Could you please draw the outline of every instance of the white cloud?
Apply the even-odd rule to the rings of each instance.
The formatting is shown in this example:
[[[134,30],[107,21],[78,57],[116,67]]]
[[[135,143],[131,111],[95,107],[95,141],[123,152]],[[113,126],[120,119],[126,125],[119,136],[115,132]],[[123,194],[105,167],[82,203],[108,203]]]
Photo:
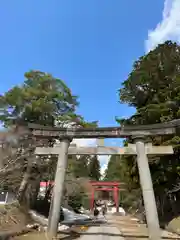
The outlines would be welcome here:
[[[164,8],[162,14],[162,19],[152,31],[151,29],[148,33],[148,38],[145,42],[145,47],[147,52],[154,49],[158,44],[162,43],[167,40],[169,40],[176,41],[180,43],[180,0],[165,0],[164,4]]]
[[[102,162],[105,163],[101,165],[101,178],[102,180],[105,175],[105,171],[107,168],[108,163],[110,158],[110,156],[99,156],[101,157],[99,158],[104,157],[103,161]],[[101,162],[101,160],[99,161]]]
[[[104,156],[99,156],[99,160],[101,165],[101,175],[104,175],[106,169],[109,161],[110,157],[109,155],[102,155]]]

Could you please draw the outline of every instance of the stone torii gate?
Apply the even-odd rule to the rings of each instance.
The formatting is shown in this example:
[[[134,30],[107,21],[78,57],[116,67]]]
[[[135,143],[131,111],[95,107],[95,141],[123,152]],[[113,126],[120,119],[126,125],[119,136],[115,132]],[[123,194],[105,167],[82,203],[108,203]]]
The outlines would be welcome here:
[[[59,215],[66,169],[67,165],[67,160],[68,154],[87,155],[119,155],[123,154],[137,155],[137,161],[139,172],[141,186],[142,190],[147,222],[149,233],[149,238],[153,240],[160,239],[160,230],[158,217],[155,199],[152,182],[148,161],[147,156],[149,154],[157,155],[158,154],[164,155],[165,154],[173,154],[172,146],[153,146],[149,144],[145,145],[145,137],[153,136],[157,135],[161,136],[170,134],[171,135],[176,134],[176,130],[180,125],[180,120],[176,120],[166,123],[149,125],[116,127],[94,128],[79,128],[77,129],[42,126],[34,124],[29,124],[29,128],[32,130],[32,134],[36,137],[43,138],[56,139],[60,139],[60,147],[44,148],[38,148],[37,146],[35,153],[38,155],[45,155],[54,154],[58,156],[57,168],[55,178],[55,183],[53,191],[53,198],[51,204],[51,215],[49,221],[49,234],[53,237],[57,235],[57,231],[59,219]],[[134,139],[135,145],[131,145],[123,148],[98,146],[94,148],[90,147],[85,148],[81,147],[77,148],[69,147],[73,138],[120,138],[131,137]]]

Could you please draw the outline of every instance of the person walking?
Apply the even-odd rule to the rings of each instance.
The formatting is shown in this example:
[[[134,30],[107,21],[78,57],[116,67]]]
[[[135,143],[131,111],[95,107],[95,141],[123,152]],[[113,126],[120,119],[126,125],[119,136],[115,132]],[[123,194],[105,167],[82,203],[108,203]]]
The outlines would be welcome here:
[[[102,208],[102,213],[104,217],[105,217],[105,216],[107,212],[107,206],[104,204]]]
[[[96,206],[94,209],[94,220],[97,220],[99,213],[99,211]]]

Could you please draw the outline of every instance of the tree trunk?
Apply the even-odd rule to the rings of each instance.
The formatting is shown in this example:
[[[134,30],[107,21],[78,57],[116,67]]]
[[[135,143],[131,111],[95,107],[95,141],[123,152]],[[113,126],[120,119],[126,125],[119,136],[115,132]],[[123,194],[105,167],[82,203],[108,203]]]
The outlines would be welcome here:
[[[3,147],[2,145],[0,148],[0,170],[3,169],[4,165],[4,158],[3,160],[4,156]]]
[[[40,181],[40,175],[39,177],[38,175],[36,180],[32,182],[30,189],[30,194],[29,198],[30,202],[29,200],[30,203],[30,207],[33,208],[36,206],[37,199],[40,187],[40,183],[41,179]]]
[[[1,156],[0,157],[0,169],[3,169],[4,165],[3,164],[3,160]]]
[[[18,191],[17,198],[20,203],[24,203],[25,201],[25,196],[26,190],[28,186],[29,181],[31,176],[32,165],[28,165],[30,166],[27,166],[26,172],[25,172],[22,180]]]

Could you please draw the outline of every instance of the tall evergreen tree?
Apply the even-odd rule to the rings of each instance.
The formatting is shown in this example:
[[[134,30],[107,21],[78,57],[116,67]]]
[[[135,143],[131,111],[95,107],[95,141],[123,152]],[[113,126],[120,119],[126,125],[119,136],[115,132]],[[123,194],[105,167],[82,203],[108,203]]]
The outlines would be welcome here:
[[[136,168],[136,166],[134,163],[134,159],[129,158],[129,159],[124,156],[118,156],[112,155],[108,163],[107,168],[105,171],[104,181],[116,181],[120,183],[120,187],[119,196],[119,202],[127,209],[130,207],[137,209],[139,202],[138,200],[140,195],[139,189],[136,190],[135,187],[137,187],[138,179]],[[122,187],[126,191],[121,191]]]
[[[122,166],[122,160],[121,156],[112,155],[110,158],[109,162],[108,163],[107,169],[105,171],[105,175],[104,180],[111,181],[122,181],[120,180],[124,179],[125,171],[123,171]]]
[[[136,112],[130,119],[121,119],[117,121],[121,124],[149,124],[160,123],[180,118],[180,47],[178,44],[168,41],[163,44],[158,45],[156,49],[141,57],[134,63],[132,71],[122,85],[123,87],[119,90],[120,102],[125,103],[136,108]],[[179,164],[180,158],[180,138],[178,135],[173,137],[171,136],[153,137],[152,140],[154,144],[171,144],[174,146],[175,154],[171,156],[163,156],[159,157],[155,156],[150,164],[151,171],[156,197],[158,205],[161,206],[161,216],[164,209],[171,211],[172,207],[169,201],[169,197],[168,192],[172,191],[174,185],[180,182]],[[136,161],[132,167],[132,168],[136,169],[136,174],[138,177],[138,172],[136,166]],[[178,204],[174,202],[173,204]]]
[[[93,156],[91,156],[89,160],[89,166],[88,164],[89,171],[89,175],[90,179],[94,180],[99,181],[99,180],[101,176],[100,169],[101,171],[100,167],[100,163],[97,156],[95,155]]]
[[[37,160],[34,155],[34,161],[32,161],[32,151],[31,146],[36,143],[29,142],[33,139],[26,140],[19,138],[20,132],[24,136],[19,129],[25,129],[19,126],[25,125],[30,122],[46,125],[54,126],[55,123],[61,125],[69,123],[76,126],[88,126],[89,124],[84,121],[83,118],[75,113],[78,103],[78,98],[72,94],[71,90],[66,85],[63,81],[54,77],[50,74],[38,71],[32,71],[25,73],[25,81],[19,86],[15,86],[11,89],[2,95],[0,95],[0,122],[8,131],[10,128],[11,135],[13,135],[13,141],[16,137],[16,147],[11,143],[13,146],[11,153],[7,154],[1,163],[2,168],[5,164],[9,174],[7,174],[7,178],[11,175],[12,176],[9,186],[13,188],[17,193],[17,189],[19,189],[19,200],[23,195],[26,196],[25,192],[32,181],[29,181],[33,171],[34,171],[33,162],[36,168],[34,181],[40,181],[41,177],[47,169],[44,166],[52,163],[47,161],[46,164],[39,159]],[[0,175],[0,179],[4,179],[4,175]],[[92,123],[93,127],[97,123]],[[6,149],[10,149],[8,145]],[[22,151],[18,152],[20,148]],[[15,173],[16,168],[18,172]],[[17,152],[14,152],[16,148]],[[6,138],[5,141],[7,143]]]
[[[108,163],[107,167],[105,171],[104,178],[105,181],[117,181],[121,183],[125,184],[126,188],[130,190],[134,188],[138,182],[138,178],[136,168],[136,164],[133,163],[135,163],[134,158],[126,158],[125,156],[121,156],[117,155],[118,156],[112,155]]]
[[[72,168],[73,175],[77,178],[88,178],[88,159],[86,155],[78,157],[77,156],[74,160],[73,169]]]

